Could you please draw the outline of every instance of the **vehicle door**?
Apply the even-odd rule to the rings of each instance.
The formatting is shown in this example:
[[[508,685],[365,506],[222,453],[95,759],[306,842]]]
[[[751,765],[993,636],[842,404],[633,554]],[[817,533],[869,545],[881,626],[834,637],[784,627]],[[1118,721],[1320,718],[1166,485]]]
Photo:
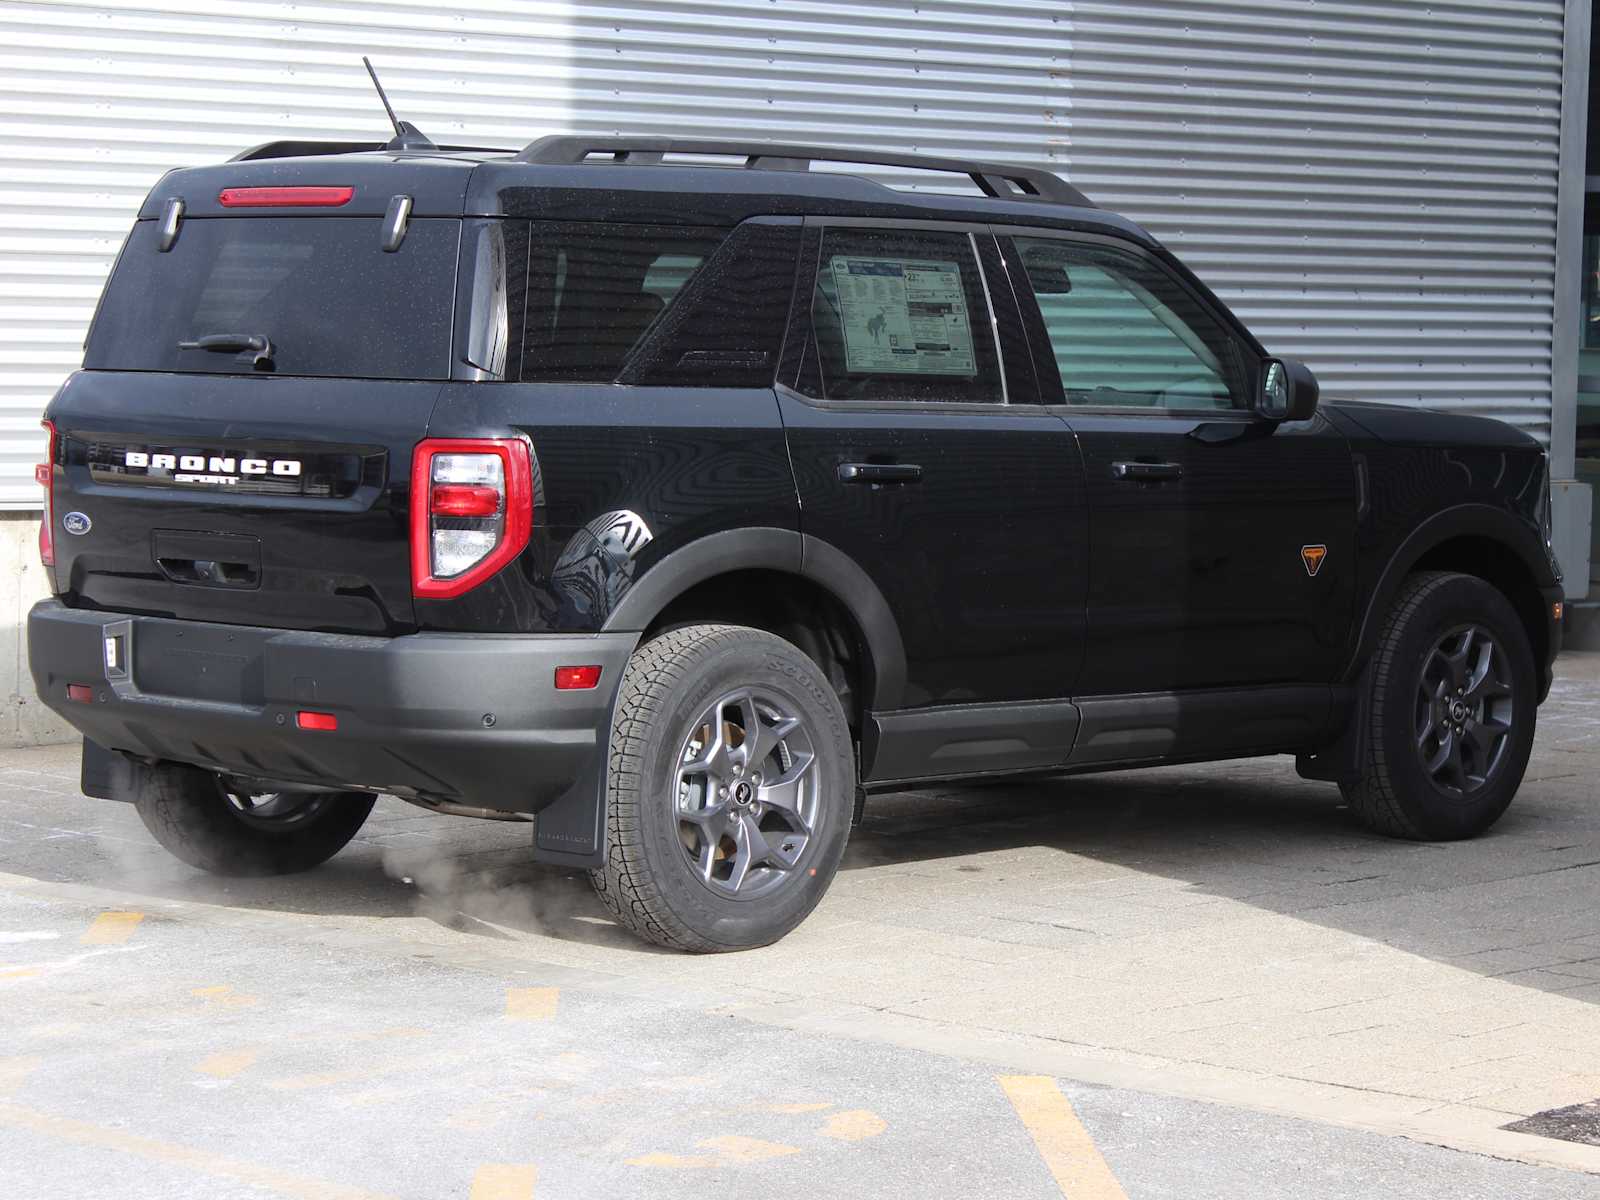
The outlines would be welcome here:
[[[1268,423],[1253,412],[1264,354],[1206,293],[1160,256],[1117,239],[1039,231],[999,239],[1032,337],[1049,351],[1035,354],[1043,395],[1075,430],[1084,455],[1091,535],[1087,612],[1087,655],[1078,689],[1080,696],[1328,683],[1337,669],[1352,615],[1357,497],[1352,455],[1342,435],[1322,416],[1298,423]]]
[[[1065,747],[1042,744],[1058,736],[1070,743],[1070,729],[1058,725],[1040,742],[1026,730],[1028,712],[984,714],[981,707],[1068,696],[1081,663],[1086,548],[1082,520],[1082,469],[1074,437],[1058,418],[1040,407],[1015,304],[991,236],[983,226],[951,223],[810,219],[779,387],[780,406],[800,494],[802,533],[850,557],[875,582],[899,623],[907,674],[899,707],[968,706],[966,750],[941,749],[937,734],[874,776],[898,778],[1061,760]]]

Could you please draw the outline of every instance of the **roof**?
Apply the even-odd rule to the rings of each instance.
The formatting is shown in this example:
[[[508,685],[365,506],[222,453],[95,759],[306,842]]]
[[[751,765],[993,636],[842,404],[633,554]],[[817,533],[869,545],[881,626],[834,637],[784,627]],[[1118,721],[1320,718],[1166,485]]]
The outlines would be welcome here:
[[[355,186],[356,196],[337,210],[341,216],[381,215],[394,194],[411,195],[413,216],[505,216],[540,219],[609,220],[641,223],[725,225],[758,215],[807,215],[961,220],[1099,230],[1147,243],[1154,241],[1136,223],[1093,206],[1076,188],[1044,168],[878,151],[789,144],[688,139],[563,136],[542,138],[519,150],[448,146],[415,151],[378,143],[287,141],[256,146],[224,164],[171,171],[152,190],[139,215],[154,218],[169,197],[182,198],[188,216],[223,215],[216,194],[224,187],[331,184]],[[951,194],[895,188],[863,175],[809,169],[820,161],[966,176],[980,194]],[[276,209],[280,215],[326,215],[327,209]]]

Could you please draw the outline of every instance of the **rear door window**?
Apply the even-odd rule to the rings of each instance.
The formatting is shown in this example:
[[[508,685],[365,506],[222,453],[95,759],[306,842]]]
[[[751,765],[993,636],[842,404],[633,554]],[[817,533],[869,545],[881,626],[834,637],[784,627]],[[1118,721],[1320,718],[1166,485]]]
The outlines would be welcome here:
[[[820,399],[870,401],[1003,402],[1004,394],[983,278],[968,233],[889,228],[835,227],[824,231],[810,308],[812,338],[800,389]]]
[[[355,378],[439,379],[448,377],[460,220],[414,219],[398,251],[387,253],[381,247],[380,217],[187,218],[172,249],[159,251],[157,221],[138,222],[112,276],[86,347],[85,366],[92,369],[217,373],[258,373]],[[262,336],[271,344],[271,361],[256,365],[255,354],[180,348],[179,343],[218,335]]]

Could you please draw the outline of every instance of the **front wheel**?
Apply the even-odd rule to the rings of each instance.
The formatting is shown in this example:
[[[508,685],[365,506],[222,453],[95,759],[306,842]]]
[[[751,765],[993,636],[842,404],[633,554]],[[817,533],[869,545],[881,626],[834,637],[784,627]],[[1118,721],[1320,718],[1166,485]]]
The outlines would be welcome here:
[[[625,670],[612,729],[607,792],[606,863],[590,875],[597,893],[620,924],[656,944],[697,952],[727,951],[770,944],[797,926],[818,903],[837,870],[848,837],[855,778],[852,742],[839,700],[814,662],[792,644],[763,631],[737,626],[699,625],[672,630],[638,647]]]
[[[267,876],[302,872],[329,860],[355,836],[372,810],[376,796],[350,792],[250,793],[228,785],[218,775],[189,766],[169,764],[153,767],[129,764],[129,796],[142,822],[163,847],[188,865],[221,876]]]
[[[1486,581],[1464,574],[1426,571],[1407,580],[1384,627],[1371,668],[1363,776],[1343,791],[1354,813],[1366,826],[1387,835],[1422,840],[1452,840],[1475,836],[1490,827],[1505,812],[1520,785],[1532,749],[1536,720],[1536,664],[1526,631],[1507,597]]]

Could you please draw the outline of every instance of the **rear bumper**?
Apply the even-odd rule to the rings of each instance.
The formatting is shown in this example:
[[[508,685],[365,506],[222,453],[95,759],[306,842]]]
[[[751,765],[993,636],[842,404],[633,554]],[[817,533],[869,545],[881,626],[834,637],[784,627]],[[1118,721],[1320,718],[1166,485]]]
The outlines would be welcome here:
[[[28,621],[29,654],[36,688],[42,701],[98,745],[145,758],[181,762],[256,778],[383,792],[513,812],[537,813],[593,774],[605,752],[615,694],[637,634],[557,635],[426,634],[381,638],[233,626],[70,609],[51,599],[34,606]],[[555,690],[557,666],[601,665],[600,686],[587,690]],[[304,709],[335,716],[336,730],[300,729],[296,717]],[[122,668],[107,666],[106,638],[121,637]],[[94,698],[88,703],[69,700],[68,684],[89,684]]]

